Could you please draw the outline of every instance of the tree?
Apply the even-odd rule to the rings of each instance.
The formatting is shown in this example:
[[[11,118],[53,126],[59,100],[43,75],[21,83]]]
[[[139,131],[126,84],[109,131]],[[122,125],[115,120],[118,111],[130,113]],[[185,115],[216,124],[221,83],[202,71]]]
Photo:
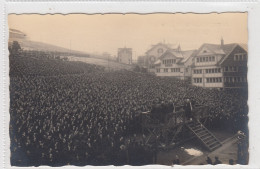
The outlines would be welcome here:
[[[18,53],[19,50],[21,50],[21,47],[18,41],[14,41],[12,45],[12,50],[14,53]]]

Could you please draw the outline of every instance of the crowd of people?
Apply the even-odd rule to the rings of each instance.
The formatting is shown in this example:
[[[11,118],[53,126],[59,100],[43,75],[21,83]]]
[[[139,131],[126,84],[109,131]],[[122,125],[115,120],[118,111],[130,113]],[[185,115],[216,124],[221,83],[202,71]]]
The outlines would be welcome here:
[[[150,111],[154,105],[160,100],[166,104],[174,100],[176,105],[183,105],[186,97],[190,98],[198,104],[208,106],[209,110],[208,114],[210,120],[226,118],[234,119],[247,114],[247,96],[237,90],[227,90],[223,91],[216,89],[205,89],[193,86],[184,81],[171,78],[160,78],[149,74],[123,70],[108,72],[98,66],[90,65],[84,63],[57,61],[46,61],[38,60],[31,58],[21,57],[10,59],[10,122],[11,156],[14,156],[18,152],[22,153],[27,158],[26,163],[24,161],[15,159],[11,160],[11,165],[60,165],[73,164],[77,165],[82,164],[101,165],[112,164],[117,165],[129,163],[131,164],[141,164],[150,163],[149,159],[151,149],[145,146],[143,141],[137,138],[136,135],[140,130],[138,117],[141,112]],[[139,158],[135,160],[131,163],[131,158]]]

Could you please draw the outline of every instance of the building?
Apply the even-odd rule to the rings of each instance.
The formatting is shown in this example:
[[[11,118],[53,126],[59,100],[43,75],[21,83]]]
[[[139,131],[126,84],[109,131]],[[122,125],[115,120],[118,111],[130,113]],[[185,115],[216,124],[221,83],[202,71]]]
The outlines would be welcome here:
[[[159,58],[160,57],[168,50],[176,50],[178,49],[173,49],[168,45],[164,43],[159,43],[157,44],[152,46],[145,54],[146,54],[145,57],[145,62],[144,60],[145,64],[146,62],[145,67],[149,69],[148,70],[149,72],[153,72],[157,71],[155,69],[155,64],[154,64]]]
[[[176,51],[176,49],[173,50],[169,49],[161,55],[158,59],[154,64],[156,69],[155,74],[158,76],[168,76],[175,77],[180,79],[184,79],[191,78],[191,73],[192,67],[191,69],[192,63],[192,58],[194,55],[196,51],[197,50],[181,51],[180,47],[178,47]]]
[[[237,44],[237,43],[228,44],[224,44],[224,40],[222,38],[220,44],[203,44],[198,50],[195,55],[193,59],[192,72],[192,84],[198,86],[204,87],[219,88],[228,88],[247,87],[247,49],[246,45]]]
[[[126,48],[118,48],[118,62],[126,64],[132,64],[132,48],[128,48],[124,47]]]

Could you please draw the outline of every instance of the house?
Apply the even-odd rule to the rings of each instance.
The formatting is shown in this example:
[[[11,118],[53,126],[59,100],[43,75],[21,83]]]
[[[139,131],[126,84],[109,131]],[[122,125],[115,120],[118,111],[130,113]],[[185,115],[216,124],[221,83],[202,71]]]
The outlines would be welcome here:
[[[192,57],[193,57],[196,50],[182,51],[181,50],[179,46],[178,48],[173,50],[169,49],[162,54],[154,64],[156,69],[155,74],[158,76],[168,76],[175,77],[181,79],[186,79],[191,77],[192,61]]]
[[[198,50],[195,55],[193,59],[192,72],[192,84],[198,86],[204,87],[219,88],[226,88],[243,87],[247,87],[247,50],[246,46],[236,43],[228,44],[224,44],[224,40],[222,38],[220,44],[203,44]]]
[[[175,50],[171,48],[170,45],[163,43],[159,43],[157,44],[152,46],[145,54],[145,62],[144,60],[145,64],[146,62],[145,67],[148,68],[149,73],[150,72],[155,72],[155,66],[154,64],[159,58],[160,57],[168,50]]]
[[[132,48],[128,48],[124,47],[126,48],[118,48],[118,62],[126,64],[132,64]]]

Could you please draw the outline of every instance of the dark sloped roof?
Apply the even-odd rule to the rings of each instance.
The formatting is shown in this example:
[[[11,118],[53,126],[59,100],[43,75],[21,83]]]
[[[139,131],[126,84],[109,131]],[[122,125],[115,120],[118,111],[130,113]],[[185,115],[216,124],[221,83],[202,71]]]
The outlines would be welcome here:
[[[182,58],[181,62],[184,63],[191,57],[195,56],[197,50],[189,50],[187,51],[182,51],[183,59]]]
[[[240,46],[247,52],[248,52],[248,45],[246,44],[239,43]]]
[[[212,52],[216,54],[225,54],[225,53],[221,47],[221,45],[215,44],[210,44],[206,43],[202,45],[199,50],[200,50],[205,47],[206,48],[210,50]]]
[[[223,46],[223,50],[225,51],[225,56],[222,57],[218,63],[219,64],[221,64],[230,54],[237,46],[239,46],[247,52],[247,45],[243,44],[242,45],[237,43],[233,43],[231,44],[227,44]]]

